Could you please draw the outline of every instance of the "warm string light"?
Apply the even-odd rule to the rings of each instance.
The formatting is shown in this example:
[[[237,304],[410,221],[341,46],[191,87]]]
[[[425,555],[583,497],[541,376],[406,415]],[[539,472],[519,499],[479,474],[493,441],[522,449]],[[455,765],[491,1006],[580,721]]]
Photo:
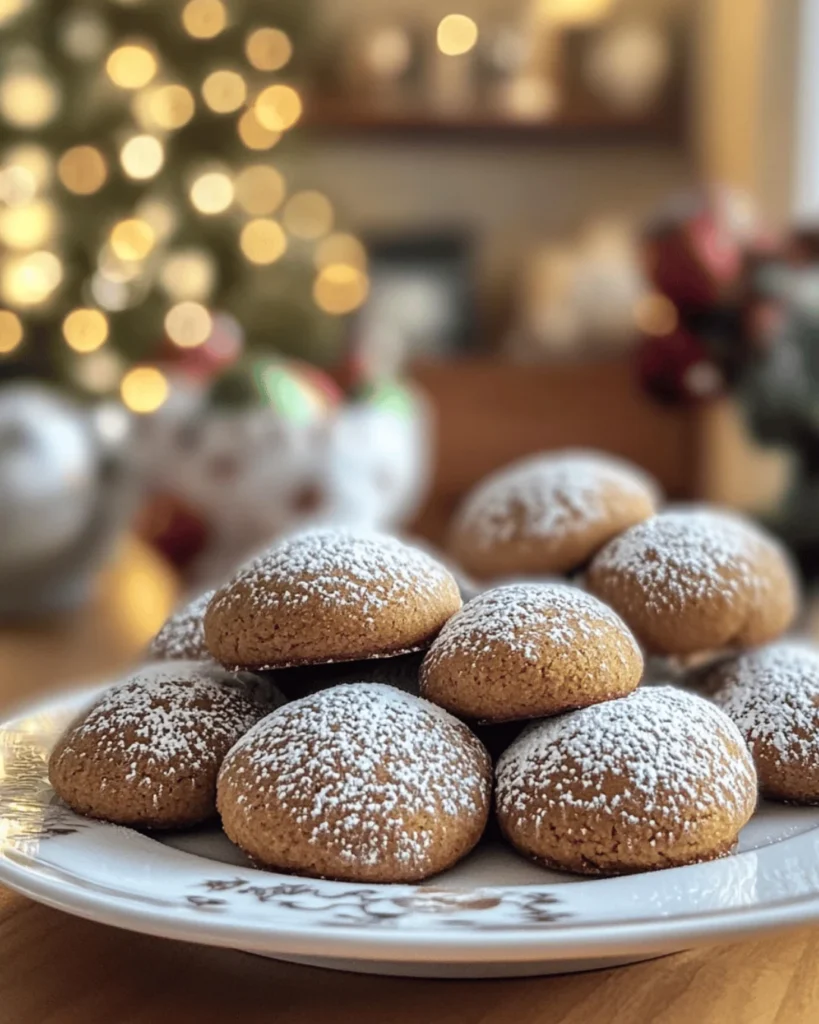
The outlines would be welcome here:
[[[0,114],[10,124],[18,128],[29,130],[41,128],[53,119],[60,107],[60,97],[55,83],[38,70],[21,69],[8,71],[0,81]]]
[[[16,314],[8,310],[0,310],[0,355],[8,355],[15,351],[22,342],[24,335],[22,323]]]
[[[36,200],[28,204],[8,207],[0,212],[0,237],[9,248],[28,250],[41,247],[48,239],[54,231],[55,216],[53,207],[43,200]]]
[[[192,93],[185,86],[177,84],[168,84],[150,88],[137,92],[133,107],[134,115],[141,126],[146,129],[177,130],[189,122],[195,113],[195,101]]]
[[[160,271],[160,283],[167,294],[173,299],[178,300],[187,299],[200,301],[207,298],[213,290],[216,277],[216,269],[213,259],[207,251],[198,249],[188,249],[170,253],[165,260]]]
[[[285,67],[290,60],[293,52],[292,44],[286,33],[278,29],[269,27],[256,29],[247,36],[245,47],[245,53],[250,64],[259,71],[278,71]]]
[[[247,86],[245,81],[238,72],[225,69],[219,69],[209,74],[205,79],[202,86],[202,94],[206,104],[213,112],[223,114],[234,112],[244,105],[247,97]]]
[[[465,15],[455,13],[445,16],[439,23],[436,36],[437,45],[441,53],[450,56],[459,56],[467,53],[473,49],[477,43],[479,34],[476,22],[471,18]]]
[[[189,194],[193,206],[201,213],[208,215],[214,215],[222,213],[232,204],[234,197],[234,187],[231,178],[224,171],[210,171],[202,174],[193,181]]]
[[[63,319],[62,330],[66,343],[75,351],[79,353],[90,353],[96,351],[106,342],[109,332],[108,320],[103,313],[96,309],[90,308],[79,308],[72,311]]]
[[[313,295],[316,304],[325,312],[332,315],[344,315],[352,312],[361,306],[367,298],[369,287],[367,276],[358,268],[345,264],[334,264],[323,267],[319,272],[314,282]]]
[[[169,394],[169,386],[165,375],[155,367],[140,366],[129,370],[122,379],[120,386],[120,392],[122,400],[126,407],[135,413],[144,414],[155,412],[165,403]]]
[[[236,200],[245,212],[252,215],[264,215],[273,213],[281,205],[286,193],[286,184],[281,172],[268,165],[257,164],[246,167],[237,175],[235,186]]]
[[[205,307],[199,303],[192,301],[184,301],[177,304],[170,309],[165,318],[164,325],[168,336],[173,343],[182,348],[191,348],[196,347],[204,343],[212,332],[213,324],[211,315]]]
[[[205,40],[214,38],[224,30],[227,24],[227,11],[221,0],[189,0],[182,12],[182,24],[189,35],[196,39]]]
[[[362,271],[366,271],[368,261],[366,251],[363,245],[354,235],[346,233],[335,233],[322,240],[316,247],[314,254],[314,264],[318,270],[332,264],[345,264]]]
[[[263,265],[271,264],[278,260],[286,251],[287,243],[285,232],[277,221],[267,218],[259,218],[249,221],[243,228],[240,237],[240,248],[245,257],[254,264]]]
[[[147,222],[138,218],[128,218],[117,223],[111,231],[110,240],[111,247],[115,255],[121,260],[128,262],[142,261],[151,251],[155,243],[155,233]]]
[[[45,301],[60,284],[63,276],[62,264],[55,254],[44,250],[40,250],[23,256],[10,258],[5,261],[0,272],[0,291],[8,304],[18,308],[25,308],[37,305]]]
[[[297,238],[305,240],[315,240],[327,234],[333,226],[334,215],[332,206],[328,198],[316,190],[305,190],[296,193],[289,199],[284,209],[283,216],[284,223],[288,231]]]
[[[128,44],[117,47],[109,56],[106,63],[106,70],[113,83],[121,88],[131,90],[142,88],[151,82],[157,73],[158,67],[157,60],[151,51],[144,45]]]
[[[276,84],[263,89],[257,98],[253,109],[258,122],[264,127],[272,131],[282,132],[292,128],[298,121],[302,114],[302,101],[295,89],[290,86],[282,84]]]
[[[120,151],[120,162],[127,176],[136,180],[145,180],[154,177],[161,169],[164,163],[165,155],[163,146],[158,139],[150,135],[137,135],[132,137],[125,143]]]
[[[106,161],[99,150],[89,145],[79,145],[66,150],[58,161],[57,169],[59,178],[66,189],[78,195],[90,195],[96,192],[105,184],[108,174]]]
[[[241,115],[237,124],[238,133],[243,144],[249,149],[256,151],[264,151],[272,148],[281,140],[282,132],[265,127],[259,120],[254,109],[249,109]]]

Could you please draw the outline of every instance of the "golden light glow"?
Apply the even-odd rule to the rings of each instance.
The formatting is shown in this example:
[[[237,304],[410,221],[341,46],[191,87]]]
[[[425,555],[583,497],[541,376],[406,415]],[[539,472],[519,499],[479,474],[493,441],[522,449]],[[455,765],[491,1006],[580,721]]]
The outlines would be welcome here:
[[[102,271],[98,271],[93,274],[90,284],[91,295],[98,304],[109,311],[116,312],[127,308],[130,302],[130,295],[127,283],[121,279],[114,279]]]
[[[313,285],[313,296],[316,303],[324,312],[336,315],[343,315],[352,312],[363,304],[368,294],[369,284],[366,275],[355,267],[344,264],[330,264],[320,271]]]
[[[58,175],[65,188],[78,195],[89,195],[99,190],[104,184],[107,178],[107,165],[102,153],[93,146],[81,145],[70,148],[62,154],[57,167]]]
[[[97,309],[89,308],[79,308],[71,311],[65,318],[62,327],[63,334],[67,344],[75,351],[79,353],[90,353],[100,348],[108,338],[109,328],[108,321],[104,314]]]
[[[22,11],[26,5],[27,0],[0,0],[0,25],[4,24]]]
[[[260,93],[253,108],[256,116],[261,125],[273,131],[283,132],[295,125],[302,115],[302,102],[298,93],[289,85],[277,84],[268,87]]]
[[[577,26],[588,25],[600,20],[607,15],[613,4],[614,0],[540,0],[539,9],[542,16],[547,21],[563,26]]]
[[[190,190],[190,198],[193,205],[199,212],[209,215],[215,215],[223,212],[233,203],[234,193],[234,187],[230,178],[225,172],[213,171],[200,175],[193,183]]]
[[[95,393],[102,394],[113,391],[117,387],[121,380],[123,372],[123,364],[118,355],[109,348],[105,348],[86,355],[82,360],[77,360],[73,369],[73,374],[78,383],[87,390]]]
[[[12,248],[21,249],[32,249],[43,245],[53,232],[55,219],[53,207],[42,199],[26,205],[13,206],[0,210],[0,236],[5,244]]]
[[[167,314],[164,322],[166,331],[171,341],[179,347],[188,348],[196,347],[204,343],[211,334],[213,326],[212,317],[206,308],[199,303],[191,301],[183,301],[172,307]]]
[[[120,161],[125,172],[131,178],[138,180],[144,180],[155,176],[163,166],[164,160],[164,150],[160,141],[152,135],[137,135],[128,140],[123,146],[120,152]]]
[[[291,42],[286,33],[276,28],[259,28],[249,34],[246,41],[245,50],[249,63],[258,70],[267,71],[277,71],[285,67],[291,58],[293,50]]]
[[[111,248],[116,257],[127,262],[139,261],[145,258],[151,251],[155,243],[155,233],[151,227],[146,221],[136,218],[130,218],[121,221],[116,224],[111,232],[110,241]]]
[[[7,122],[21,129],[35,129],[43,126],[53,119],[59,107],[59,93],[53,81],[36,71],[30,70],[19,70],[7,73],[0,82],[0,113]]]
[[[277,221],[266,218],[257,218],[247,223],[242,230],[240,237],[240,246],[244,255],[250,262],[261,265],[268,265],[279,259],[285,253],[287,246],[286,236],[281,226]]]
[[[4,161],[11,166],[23,169],[30,174],[34,181],[37,189],[43,188],[51,179],[53,167],[51,155],[43,146],[32,143],[27,143],[13,147],[4,154]]]
[[[107,25],[95,12],[85,10],[77,10],[62,20],[60,28],[60,40],[63,50],[73,59],[81,61],[97,61],[105,51],[109,36]]]
[[[259,122],[254,111],[251,109],[244,112],[240,118],[237,125],[239,136],[246,147],[252,150],[259,151],[270,150],[281,140],[281,132],[267,128]]]
[[[62,264],[53,253],[41,250],[24,256],[16,257],[6,260],[0,273],[0,289],[6,302],[13,306],[23,308],[40,304],[45,301],[61,282],[63,273]]]
[[[273,213],[280,205],[284,198],[286,190],[285,180],[279,171],[268,165],[259,165],[246,166],[237,176],[235,187],[236,198],[240,206],[249,214],[260,215]]]
[[[148,223],[153,230],[157,240],[161,240],[167,237],[174,231],[177,221],[177,215],[173,205],[161,200],[148,198],[142,201],[137,207],[135,212],[138,217]]]
[[[474,48],[478,40],[478,26],[472,18],[461,14],[451,14],[444,17],[440,22],[437,29],[437,44],[439,49],[443,54],[451,56],[463,55]]]
[[[189,0],[182,11],[182,22],[185,29],[192,37],[199,39],[209,39],[213,38],[223,31],[227,23],[227,14],[224,4],[219,0]]]
[[[247,97],[247,86],[243,78],[235,71],[220,69],[209,74],[205,79],[202,86],[202,95],[209,108],[217,113],[230,113],[240,108],[244,103]]]
[[[23,338],[23,328],[19,317],[14,313],[8,310],[0,310],[0,355],[6,355],[18,348]]]
[[[189,122],[195,112],[195,102],[192,94],[185,86],[174,84],[157,87],[148,94],[145,105],[145,111],[148,121],[163,129],[172,130],[180,128]]]
[[[660,337],[668,335],[675,331],[679,323],[679,318],[677,310],[673,302],[665,296],[659,293],[649,293],[638,300],[634,308],[634,318],[637,328],[642,332],[649,335]]]
[[[106,63],[106,70],[114,84],[124,89],[134,89],[141,88],[149,83],[156,75],[158,68],[156,59],[149,49],[144,46],[132,44],[128,44],[116,48],[109,56]]]
[[[283,217],[287,230],[296,237],[307,240],[314,240],[328,233],[332,228],[334,217],[333,208],[328,198],[318,191],[306,190],[294,194],[288,201],[285,207]]]
[[[318,270],[332,264],[345,264],[362,271],[366,271],[368,259],[366,251],[362,243],[355,236],[345,233],[334,233],[323,240],[317,245],[314,255],[314,262]]]
[[[120,385],[120,392],[123,402],[127,408],[136,413],[145,414],[154,412],[161,407],[168,398],[169,390],[167,379],[161,371],[154,367],[136,367],[125,374]]]
[[[205,250],[189,249],[171,253],[164,262],[160,272],[160,283],[168,295],[175,300],[187,299],[200,301],[207,298],[212,291],[215,282],[216,270],[213,259]]]

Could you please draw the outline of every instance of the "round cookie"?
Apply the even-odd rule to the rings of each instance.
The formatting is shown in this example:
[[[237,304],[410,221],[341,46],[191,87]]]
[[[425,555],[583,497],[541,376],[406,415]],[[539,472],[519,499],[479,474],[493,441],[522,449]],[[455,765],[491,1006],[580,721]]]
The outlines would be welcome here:
[[[143,670],[107,691],[66,730],[52,753],[49,764],[49,779],[57,795],[79,814],[141,829],[162,829],[190,827],[215,815],[216,776],[226,753],[247,730],[276,706],[251,698],[236,678],[213,666],[181,664]]]
[[[210,655],[205,644],[204,629],[204,614],[215,590],[208,590],[171,615],[154,638],[149,647],[149,656],[157,660],[178,660],[209,661]]]
[[[599,453],[569,450],[563,452],[539,454],[518,461],[486,478],[469,494],[456,517],[450,535],[450,550],[464,569],[478,579],[569,574],[586,564],[604,544],[627,528],[655,514],[659,490],[648,476],[624,461]]]
[[[226,835],[256,861],[282,871],[341,880],[384,883],[417,881],[449,868],[474,848],[485,828],[491,796],[491,766],[487,752],[467,727],[439,708],[387,685],[354,684],[335,687],[284,706],[252,729],[227,756],[218,779],[218,805]]]
[[[754,812],[757,794],[754,766],[743,739],[729,718],[703,698],[668,687],[649,687],[627,697],[530,725],[500,758],[496,772],[497,819],[504,834],[520,852],[551,868],[583,874],[619,874],[678,866],[721,857],[733,849],[739,832]]]
[[[214,595],[205,614],[205,634],[208,650],[222,664],[231,668],[265,669],[393,656],[426,648],[462,602],[453,575],[428,555],[387,535],[324,529],[302,533],[286,539],[252,561]]]
[[[749,521],[732,514],[701,508],[668,511],[632,528],[606,546],[593,560],[587,575],[587,587],[621,615],[650,654],[687,655],[729,647],[756,646],[777,638],[791,625],[799,606],[798,583],[785,550],[775,539]]]
[[[762,794],[770,799],[810,804],[819,804],[819,650],[795,643],[782,643],[741,655],[718,666],[706,679],[705,688],[715,702],[736,724],[749,746],[756,766]]]
[[[624,696],[638,687],[643,671],[643,657],[628,628],[608,606],[581,590],[563,584],[521,583],[488,590],[472,600],[446,624],[424,659],[421,672],[421,695],[458,715],[484,722],[500,722],[547,716]]]

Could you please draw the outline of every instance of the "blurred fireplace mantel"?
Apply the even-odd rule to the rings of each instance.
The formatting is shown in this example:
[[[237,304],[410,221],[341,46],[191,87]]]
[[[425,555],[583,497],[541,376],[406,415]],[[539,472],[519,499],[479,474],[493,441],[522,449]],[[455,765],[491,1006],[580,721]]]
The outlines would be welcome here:
[[[417,530],[435,542],[441,541],[454,508],[469,488],[490,472],[520,456],[541,450],[568,447],[598,448],[628,458],[653,474],[671,500],[713,500],[758,512],[777,498],[786,484],[787,464],[781,453],[759,449],[748,435],[738,411],[730,398],[697,407],[664,408],[652,400],[640,389],[632,360],[627,356],[582,362],[541,365],[510,364],[488,356],[416,363],[412,375],[429,396],[436,418],[437,455],[430,497],[416,522]]]

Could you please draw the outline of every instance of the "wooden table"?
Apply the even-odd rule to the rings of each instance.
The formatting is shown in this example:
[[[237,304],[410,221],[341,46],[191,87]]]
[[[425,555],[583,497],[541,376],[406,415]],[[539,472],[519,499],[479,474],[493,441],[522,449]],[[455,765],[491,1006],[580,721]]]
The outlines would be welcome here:
[[[539,1024],[549,1022],[588,1024],[711,1024],[797,1024],[819,1021],[819,930],[805,930],[733,946],[682,954],[636,966],[582,975],[528,980],[457,982],[383,979],[295,967],[247,955],[144,937],[82,921],[33,903],[0,887],[0,1024],[180,1024],[230,1020],[284,1024],[405,1024],[426,1021],[448,1024]],[[0,632],[0,704],[3,710],[64,683],[119,671],[136,656],[173,601],[176,587],[168,570],[144,549],[127,544],[120,559],[104,580],[98,598],[84,613],[41,628]]]

